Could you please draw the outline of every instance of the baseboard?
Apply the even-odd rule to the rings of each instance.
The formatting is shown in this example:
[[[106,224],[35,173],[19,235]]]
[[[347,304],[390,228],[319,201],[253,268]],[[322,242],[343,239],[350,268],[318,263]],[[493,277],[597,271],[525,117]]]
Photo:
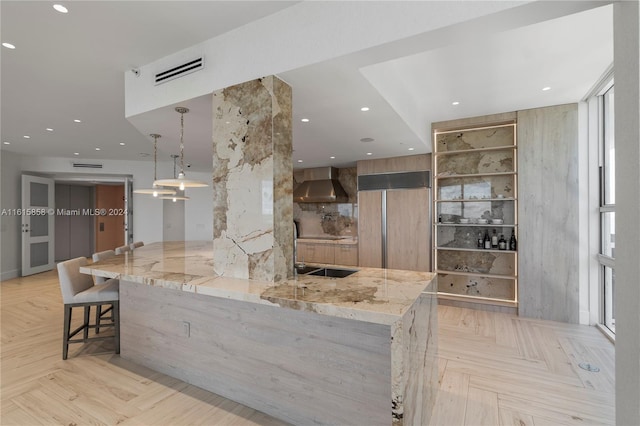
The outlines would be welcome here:
[[[17,270],[14,270],[3,272],[0,274],[0,281],[3,281],[19,277],[19,270],[15,269]]]
[[[511,307],[477,303],[463,301],[444,299],[446,298],[438,298],[438,305],[458,307],[470,309],[504,313],[518,315],[518,311],[516,307]]]

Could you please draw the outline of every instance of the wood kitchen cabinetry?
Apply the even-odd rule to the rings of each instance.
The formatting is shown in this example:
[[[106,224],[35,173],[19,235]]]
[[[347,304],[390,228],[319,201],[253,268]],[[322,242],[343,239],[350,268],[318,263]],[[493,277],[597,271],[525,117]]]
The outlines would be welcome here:
[[[337,244],[335,247],[335,259],[334,264],[338,265],[353,266],[358,266],[358,244]]]
[[[297,244],[297,262],[316,263],[337,265],[354,266],[358,266],[358,244],[342,244],[332,241],[324,243],[322,242],[302,242],[298,239]]]
[[[438,273],[439,299],[478,303],[517,309],[517,251],[509,249],[509,242],[512,232],[517,239],[517,163],[516,122],[514,117],[501,122],[477,123],[459,123],[459,128],[448,123],[433,123],[434,217],[434,244],[433,255],[434,271]],[[495,247],[487,249],[480,245],[478,239],[484,239],[485,233],[492,237],[495,232],[499,239],[502,234],[507,242],[505,251]]]

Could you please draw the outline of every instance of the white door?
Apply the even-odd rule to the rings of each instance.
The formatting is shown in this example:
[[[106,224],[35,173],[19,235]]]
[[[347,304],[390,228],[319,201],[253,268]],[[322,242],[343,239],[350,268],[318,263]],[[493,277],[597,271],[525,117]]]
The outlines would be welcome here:
[[[50,270],[55,267],[54,256],[54,232],[55,206],[54,193],[55,185],[53,179],[26,175],[22,175],[22,276],[29,275]]]

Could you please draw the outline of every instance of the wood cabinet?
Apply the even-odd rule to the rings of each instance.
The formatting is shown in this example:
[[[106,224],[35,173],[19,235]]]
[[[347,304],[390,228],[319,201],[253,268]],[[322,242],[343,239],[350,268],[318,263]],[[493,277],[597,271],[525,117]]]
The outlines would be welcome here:
[[[335,259],[334,263],[337,265],[352,266],[358,266],[358,244],[337,244],[335,247]]]
[[[509,249],[509,241],[512,234],[517,238],[517,215],[516,118],[496,123],[468,123],[457,128],[446,123],[435,123],[433,140],[434,202],[434,244],[433,255],[434,271],[438,273],[439,298],[445,299],[517,308],[517,252]],[[478,242],[487,235],[491,238],[494,234],[507,240],[506,249],[495,247],[486,248]]]
[[[337,265],[354,266],[358,266],[358,244],[340,244],[333,241],[324,243],[320,242],[302,242],[298,239],[297,244],[297,262],[316,263]]]

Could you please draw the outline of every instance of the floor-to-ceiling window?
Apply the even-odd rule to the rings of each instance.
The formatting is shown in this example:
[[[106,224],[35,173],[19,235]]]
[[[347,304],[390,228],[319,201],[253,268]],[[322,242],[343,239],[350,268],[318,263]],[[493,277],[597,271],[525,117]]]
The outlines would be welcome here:
[[[602,323],[615,334],[614,288],[615,284],[615,195],[615,147],[614,124],[614,87],[610,86],[601,96],[601,132],[600,154],[600,235],[601,239],[599,260],[601,272],[601,284],[602,296],[601,301]]]

